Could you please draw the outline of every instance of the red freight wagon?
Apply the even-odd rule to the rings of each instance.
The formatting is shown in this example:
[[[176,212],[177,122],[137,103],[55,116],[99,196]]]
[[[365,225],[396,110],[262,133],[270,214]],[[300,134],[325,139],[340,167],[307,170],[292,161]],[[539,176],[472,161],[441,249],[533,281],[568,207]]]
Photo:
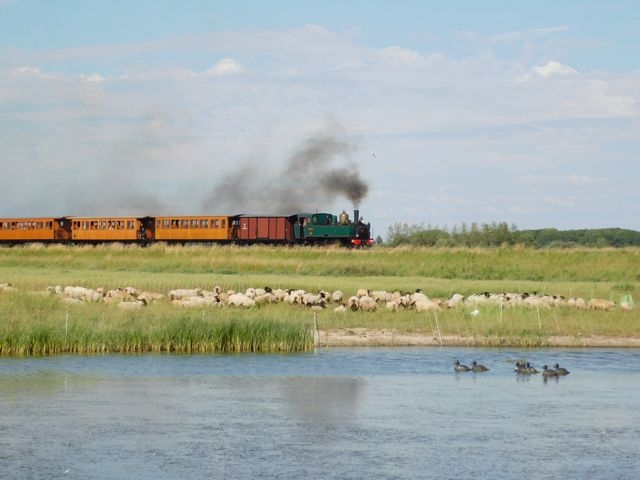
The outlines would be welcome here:
[[[282,243],[287,242],[293,243],[295,239],[293,225],[297,216],[249,216],[241,215],[234,218],[233,233],[233,238],[238,241],[259,242],[269,243],[274,242]]]

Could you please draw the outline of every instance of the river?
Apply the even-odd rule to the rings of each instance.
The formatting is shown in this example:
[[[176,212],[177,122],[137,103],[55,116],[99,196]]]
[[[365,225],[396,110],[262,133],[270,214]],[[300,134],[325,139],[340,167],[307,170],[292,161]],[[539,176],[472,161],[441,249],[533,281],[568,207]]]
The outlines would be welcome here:
[[[418,479],[640,479],[640,349],[489,349],[432,347],[428,348],[347,348],[321,349],[314,353],[279,355],[175,355],[165,354],[0,358],[0,477],[11,479],[216,479],[221,478]],[[540,374],[526,377],[514,373],[514,362],[522,358],[539,367],[557,362],[571,371],[568,376],[544,380]],[[453,362],[457,359],[468,364],[474,359],[490,368],[486,373],[454,373]]]

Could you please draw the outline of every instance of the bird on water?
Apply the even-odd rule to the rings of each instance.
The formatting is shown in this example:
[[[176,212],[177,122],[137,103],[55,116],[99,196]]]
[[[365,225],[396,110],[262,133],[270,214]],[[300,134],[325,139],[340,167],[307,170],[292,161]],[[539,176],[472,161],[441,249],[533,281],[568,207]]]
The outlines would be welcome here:
[[[467,366],[465,365],[460,363],[457,359],[454,363],[454,370],[457,372],[466,372],[472,370]]]
[[[566,369],[562,367],[561,368],[557,362],[554,366],[554,373],[555,371],[556,375],[562,376],[560,375],[568,375],[570,372]]]
[[[479,364],[474,360],[471,365],[471,370],[474,372],[484,372],[490,370],[486,366]]]

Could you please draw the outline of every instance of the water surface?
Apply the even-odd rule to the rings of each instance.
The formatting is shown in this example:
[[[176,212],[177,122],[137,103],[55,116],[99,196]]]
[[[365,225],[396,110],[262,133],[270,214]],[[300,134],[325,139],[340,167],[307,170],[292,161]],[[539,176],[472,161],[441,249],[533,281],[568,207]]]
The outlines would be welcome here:
[[[424,348],[365,348],[325,349],[309,354],[277,355],[148,355],[68,356],[0,360],[0,473],[1,478],[135,479],[186,478],[399,478],[550,479],[560,478],[637,479],[640,475],[637,444],[640,440],[640,349],[522,350],[518,349]],[[567,376],[546,381],[539,375],[524,378],[513,373],[514,362],[520,358],[538,366],[558,362],[572,372]],[[490,372],[456,374],[452,365],[455,359],[468,363],[475,359],[491,368]]]

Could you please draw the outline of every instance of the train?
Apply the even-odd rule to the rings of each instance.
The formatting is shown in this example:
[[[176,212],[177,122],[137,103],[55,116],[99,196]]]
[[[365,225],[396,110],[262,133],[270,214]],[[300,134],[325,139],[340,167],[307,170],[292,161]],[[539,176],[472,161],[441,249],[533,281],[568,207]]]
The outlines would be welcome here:
[[[299,213],[291,215],[259,215],[241,214],[231,215],[153,216],[81,217],[77,216],[18,218],[0,218],[0,245],[10,245],[28,243],[93,244],[116,242],[146,245],[161,242],[176,244],[201,243],[209,244],[230,243],[242,245],[263,244],[290,245],[321,245],[338,244],[350,247],[366,247],[372,245],[371,226],[360,217],[359,210],[355,208],[353,220],[344,209],[339,215],[328,213]]]

